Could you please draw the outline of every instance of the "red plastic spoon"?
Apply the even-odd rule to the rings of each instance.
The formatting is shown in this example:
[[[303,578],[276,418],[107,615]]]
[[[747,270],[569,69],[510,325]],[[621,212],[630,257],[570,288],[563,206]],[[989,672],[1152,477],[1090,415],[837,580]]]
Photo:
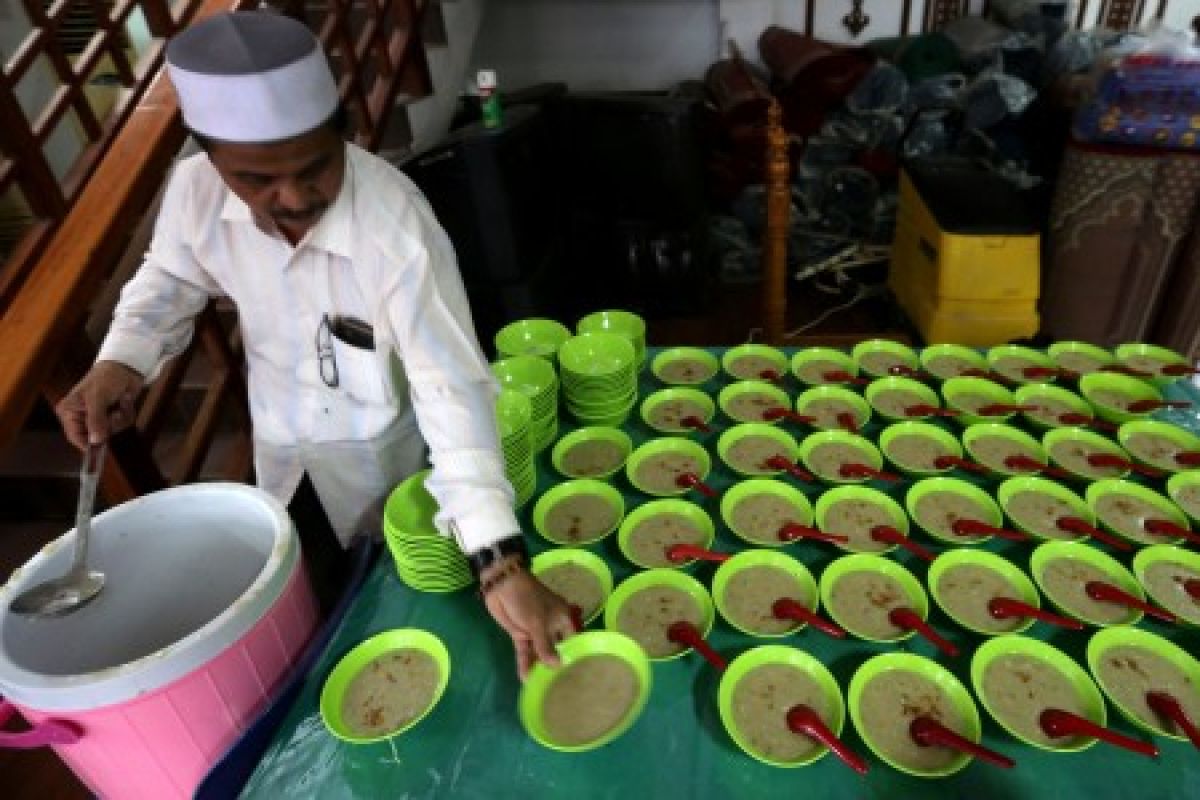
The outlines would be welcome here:
[[[1111,467],[1124,470],[1131,470],[1147,477],[1156,478],[1163,477],[1164,473],[1160,470],[1144,466],[1110,453],[1089,453],[1086,459],[1089,465],[1096,467]]]
[[[896,365],[888,368],[887,373],[893,376],[903,376],[918,380],[931,380],[935,377],[928,372],[903,365]]]
[[[1146,756],[1157,757],[1160,753],[1155,745],[1125,736],[1095,723],[1083,717],[1061,709],[1050,708],[1043,711],[1039,717],[1040,727],[1051,737],[1058,738],[1072,736],[1087,736]]]
[[[996,597],[989,600],[988,608],[990,615],[997,620],[1013,618],[1032,618],[1061,627],[1076,630],[1083,630],[1085,626],[1077,620],[1053,614],[1018,600],[1006,597]]]
[[[1196,748],[1200,750],[1200,732],[1174,696],[1162,691],[1149,691],[1146,696],[1147,703],[1154,711],[1162,716],[1175,722],[1185,733]]]
[[[826,533],[815,528],[794,523],[786,523],[780,529],[777,535],[780,540],[788,542],[806,538],[833,543],[849,543],[849,537],[841,535]]]
[[[823,373],[822,378],[828,381],[840,383],[850,383],[856,385],[865,385],[870,383],[870,379],[858,377],[844,370],[837,370]]]
[[[1013,541],[1028,541],[1029,537],[1023,532],[995,527],[978,520],[966,519],[958,519],[951,526],[954,533],[960,536],[984,535],[997,537]]]
[[[776,600],[772,607],[772,612],[775,617],[781,619],[788,619],[811,625],[815,628],[832,637],[840,639],[845,638],[846,634],[844,630],[835,624],[824,619],[818,615],[812,610],[791,598],[785,597]]]
[[[943,408],[929,404],[915,404],[904,409],[905,415],[910,417],[927,416],[956,417],[962,413],[956,410]]]
[[[1126,375],[1132,377],[1143,378],[1152,377],[1152,373],[1147,372],[1123,365],[1117,365],[1107,365],[1100,367],[1100,371],[1108,372]]]
[[[703,482],[698,476],[693,473],[680,473],[675,480],[676,485],[682,488],[694,489],[706,496],[712,498],[718,497],[718,492]]]
[[[972,462],[962,458],[947,454],[937,457],[933,462],[935,467],[939,469],[944,469],[949,467],[953,467],[967,471],[979,473],[987,473],[991,470],[983,465]]]
[[[1020,412],[1030,412],[1037,411],[1039,407],[1032,405],[1007,404],[1003,403],[992,403],[980,407],[976,413],[980,416],[995,416]]]
[[[1161,401],[1150,399],[1146,399],[1133,402],[1128,405],[1127,410],[1133,413],[1142,413],[1159,409],[1183,409],[1192,408],[1192,403],[1185,401]]]
[[[1174,623],[1178,621],[1176,616],[1170,612],[1156,607],[1139,599],[1111,584],[1101,581],[1088,581],[1085,585],[1085,592],[1093,600],[1121,605],[1140,610],[1149,615],[1170,623]]]
[[[929,716],[921,716],[914,719],[910,726],[910,736],[921,746],[939,746],[960,751],[1002,768],[1011,768],[1016,765],[1013,759],[981,746],[950,730]]]
[[[1193,579],[1195,578],[1186,580],[1183,584],[1184,591],[1195,600],[1200,601],[1200,579]]]
[[[670,641],[695,649],[703,657],[719,672],[724,671],[727,665],[724,659],[709,646],[695,626],[684,619],[671,624],[667,631],[667,636]]]
[[[731,558],[730,554],[713,551],[692,544],[682,543],[676,543],[665,548],[665,554],[668,560],[674,563],[681,563],[693,559],[714,562],[723,562]]]
[[[684,416],[680,421],[680,424],[685,427],[702,432],[708,433],[714,430],[703,419],[695,415]]]
[[[979,368],[969,368],[964,370],[960,374],[961,376],[987,379],[992,380],[999,376],[992,372],[991,371]]]
[[[1152,519],[1143,521],[1143,528],[1152,534],[1174,538],[1181,538],[1194,543],[1200,543],[1200,536],[1185,528],[1165,519]]]
[[[1175,454],[1175,460],[1179,465],[1189,467],[1196,467],[1200,466],[1200,451],[1188,451]]]
[[[781,470],[803,482],[814,482],[815,479],[813,475],[781,455],[776,455],[769,458],[764,462],[764,466],[771,469]]]
[[[773,421],[781,419],[785,419],[789,421],[808,425],[817,421],[815,417],[800,414],[781,406],[766,409],[762,414],[763,421]]]
[[[1072,533],[1083,534],[1095,539],[1116,549],[1126,551],[1132,550],[1132,546],[1126,542],[1110,535],[1080,518],[1067,516],[1059,518],[1056,522],[1056,527],[1061,530]]]
[[[871,478],[891,482],[897,482],[903,479],[900,476],[893,473],[878,470],[864,464],[854,463],[844,463],[839,469],[839,476],[843,478]]]
[[[570,618],[575,631],[577,633],[582,631],[584,627],[584,623],[582,615],[582,610],[580,606],[576,604],[569,604],[569,610]]]
[[[846,431],[852,433],[857,433],[858,429],[858,423],[854,415],[848,412],[840,412],[835,418],[839,425]]]
[[[807,736],[822,743],[841,760],[851,768],[860,774],[867,774],[868,765],[863,758],[847,748],[832,732],[820,718],[813,709],[800,703],[788,710],[786,719],[789,729],[794,733]]]
[[[1186,364],[1172,364],[1163,366],[1159,371],[1163,375],[1175,377],[1189,375],[1200,374],[1200,369]]]
[[[1112,423],[1107,422],[1086,414],[1077,412],[1069,412],[1059,416],[1058,421],[1064,425],[1087,426],[1100,430],[1110,432],[1114,432],[1118,430],[1118,426]]]
[[[931,563],[935,560],[935,556],[928,550],[910,539],[894,527],[883,525],[872,528],[870,536],[873,540],[902,547],[921,559]]]
[[[894,608],[887,616],[891,622],[899,627],[916,632],[950,657],[956,657],[959,653],[958,648],[940,635],[919,616],[914,610],[904,607]]]
[[[758,372],[758,377],[771,382],[776,382],[782,379],[781,373],[776,370],[770,369],[766,369]]]
[[[1015,454],[1005,458],[1003,464],[1010,469],[1042,473],[1046,475],[1062,479],[1074,479],[1073,475],[1065,470],[1042,463],[1026,455]]]

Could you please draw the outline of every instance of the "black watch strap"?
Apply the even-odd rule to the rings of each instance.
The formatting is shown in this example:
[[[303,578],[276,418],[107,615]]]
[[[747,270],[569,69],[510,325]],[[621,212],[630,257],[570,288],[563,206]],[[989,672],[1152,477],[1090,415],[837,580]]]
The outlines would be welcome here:
[[[514,555],[519,556],[521,563],[527,565],[529,561],[529,555],[524,536],[517,534],[496,542],[466,556],[468,563],[473,574],[477,579],[481,573],[493,564],[507,557]]]

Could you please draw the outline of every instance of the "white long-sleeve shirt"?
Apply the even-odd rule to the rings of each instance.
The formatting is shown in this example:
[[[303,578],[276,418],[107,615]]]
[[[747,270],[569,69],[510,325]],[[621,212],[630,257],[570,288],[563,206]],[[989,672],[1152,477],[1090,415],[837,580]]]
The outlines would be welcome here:
[[[183,160],[171,175],[146,261],[124,288],[99,358],[121,362],[152,379],[165,362],[187,348],[195,316],[213,296],[226,295],[236,304],[245,346],[258,483],[286,503],[307,469],[340,537],[347,538],[370,502],[378,503],[403,475],[395,474],[397,462],[413,461],[370,446],[416,422],[430,451],[434,471],[425,484],[441,506],[435,522],[444,533],[452,520],[465,550],[473,551],[520,531],[512,506],[513,491],[505,475],[494,416],[495,382],[477,342],[452,245],[415,186],[392,166],[355,146],[347,144],[344,182],[334,203],[297,246],[257,226],[248,207],[227,188],[204,153]],[[333,340],[339,386],[330,389],[321,374],[316,337],[324,315],[356,317],[374,325],[375,353]]]

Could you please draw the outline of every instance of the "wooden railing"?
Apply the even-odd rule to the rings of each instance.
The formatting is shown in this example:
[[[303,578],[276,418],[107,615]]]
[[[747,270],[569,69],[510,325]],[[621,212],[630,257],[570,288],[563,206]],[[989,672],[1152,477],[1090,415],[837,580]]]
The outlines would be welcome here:
[[[43,224],[49,232],[44,245],[26,250],[32,261],[0,320],[0,449],[13,442],[39,397],[55,404],[84,373],[95,357],[96,345],[86,335],[83,327],[95,298],[125,252],[130,235],[150,207],[186,137],[173,91],[162,70],[153,70],[140,91],[140,101],[130,108],[75,196],[50,192],[47,211],[62,213],[58,221],[51,214]],[[249,427],[237,333],[210,308],[199,317],[191,348],[171,364],[140,405],[136,429],[115,440],[103,487],[107,500],[116,502],[168,484],[194,479],[206,457],[219,422],[231,419],[238,423],[239,444],[230,451],[222,475],[243,480],[250,470]],[[417,98],[429,94],[431,83],[419,32],[427,0],[313,0],[285,5],[281,10],[307,22],[325,44],[360,144],[373,149],[383,140],[393,105],[400,91]],[[208,361],[209,384],[183,440],[183,451],[172,474],[166,475],[150,454],[191,362],[199,356]],[[38,134],[38,122],[16,117],[1,120],[11,180],[31,181],[29,195],[40,198],[46,176],[36,161],[37,153],[10,146],[8,124],[25,126],[27,146]],[[253,0],[202,0],[189,18],[199,19],[216,12],[254,6]],[[78,90],[62,89],[62,103],[70,104]]]

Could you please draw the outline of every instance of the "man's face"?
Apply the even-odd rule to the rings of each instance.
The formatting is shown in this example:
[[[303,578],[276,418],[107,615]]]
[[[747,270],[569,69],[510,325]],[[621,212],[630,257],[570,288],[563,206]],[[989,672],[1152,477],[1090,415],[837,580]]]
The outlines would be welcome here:
[[[275,224],[293,243],[299,241],[316,223],[336,198],[343,179],[345,160],[345,142],[331,126],[327,125],[306,134],[280,143],[252,144],[215,142],[209,152],[209,158],[230,190],[248,206],[258,220]]]

